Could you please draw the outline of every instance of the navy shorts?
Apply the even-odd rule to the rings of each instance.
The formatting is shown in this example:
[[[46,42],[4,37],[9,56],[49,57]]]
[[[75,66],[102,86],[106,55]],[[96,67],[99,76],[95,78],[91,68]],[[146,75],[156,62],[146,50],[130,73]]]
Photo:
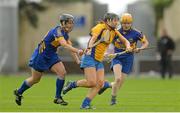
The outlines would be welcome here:
[[[127,56],[121,57],[123,56],[118,56],[112,60],[110,68],[112,69],[110,70],[113,70],[113,66],[119,64],[122,66],[122,72],[128,74],[132,71],[132,69],[134,57],[133,55],[129,55],[131,56]]]
[[[38,71],[41,72],[48,70],[55,64],[61,61],[60,58],[57,53],[55,53],[49,56],[47,56],[43,54],[39,54],[39,52],[37,48],[32,55],[31,58],[29,62],[29,66]]]

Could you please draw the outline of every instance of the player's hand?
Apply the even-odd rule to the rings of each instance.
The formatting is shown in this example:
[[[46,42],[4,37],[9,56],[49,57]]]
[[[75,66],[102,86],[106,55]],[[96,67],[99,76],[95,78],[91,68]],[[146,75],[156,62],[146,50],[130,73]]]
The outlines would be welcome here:
[[[90,55],[91,53],[91,48],[86,48],[84,51],[84,52],[86,55]]]
[[[105,53],[104,56],[105,59],[109,60],[115,58],[116,55],[114,54],[109,54]]]
[[[110,63],[112,60],[113,59],[116,57],[116,54],[108,54],[104,57],[106,58],[108,63]]]
[[[126,51],[128,52],[132,52],[134,50],[130,47],[126,47]]]
[[[112,59],[116,57],[116,55],[114,54],[109,54],[106,56],[110,59]]]
[[[75,63],[80,64],[81,64],[81,61],[79,60]]]
[[[109,54],[107,53],[105,53],[104,56],[104,58],[107,58]]]
[[[104,56],[104,58],[108,60],[114,58],[115,56],[116,55],[112,54],[105,53]]]
[[[84,50],[80,49],[78,51],[78,55],[81,56],[84,54]]]
[[[135,48],[133,51],[133,52],[138,53],[139,53],[141,49],[139,48]]]

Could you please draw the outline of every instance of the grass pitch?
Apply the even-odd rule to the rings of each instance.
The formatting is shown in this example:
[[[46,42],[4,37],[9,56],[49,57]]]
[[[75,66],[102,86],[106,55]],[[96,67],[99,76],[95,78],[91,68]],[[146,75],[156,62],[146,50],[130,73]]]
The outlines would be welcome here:
[[[24,97],[23,101],[22,106],[17,106],[14,100],[15,98],[13,94],[13,90],[17,88],[22,84],[23,80],[27,78],[27,76],[18,75],[0,75],[0,112],[31,112],[89,112],[176,112],[176,111],[180,112],[180,76],[176,76],[171,80],[163,80],[158,77],[128,77],[125,82],[125,83],[121,89],[118,94],[118,104],[114,106],[109,105],[111,94],[111,89],[108,89],[104,94],[96,96],[96,98],[91,103],[97,108],[92,110],[81,110],[80,107],[81,103],[85,96],[88,90],[84,88],[78,88],[69,92],[68,94],[64,96],[64,99],[69,102],[69,106],[63,106],[54,104],[53,102],[55,91],[55,85],[56,77],[51,75],[43,76],[40,82],[32,87],[32,88],[27,90],[23,95]],[[77,80],[83,78],[83,76],[71,76],[67,75],[66,80]],[[113,76],[105,77],[110,81],[114,80]]]

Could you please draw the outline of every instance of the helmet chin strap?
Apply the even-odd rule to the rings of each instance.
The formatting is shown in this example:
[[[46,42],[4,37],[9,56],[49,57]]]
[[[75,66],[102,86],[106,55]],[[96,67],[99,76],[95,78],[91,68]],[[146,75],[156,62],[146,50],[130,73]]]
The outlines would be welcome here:
[[[109,27],[113,30],[117,27],[113,27],[106,22],[105,22],[107,26],[108,24],[108,28]],[[111,21],[111,20],[110,19],[110,21]]]
[[[67,27],[65,27],[65,31],[67,32],[71,32],[73,30]]]
[[[124,29],[122,26],[123,30],[127,31],[131,29],[132,27],[133,26],[128,27],[130,28]]]
[[[129,29],[123,29],[123,30],[127,31],[131,29],[132,28],[127,28]]]

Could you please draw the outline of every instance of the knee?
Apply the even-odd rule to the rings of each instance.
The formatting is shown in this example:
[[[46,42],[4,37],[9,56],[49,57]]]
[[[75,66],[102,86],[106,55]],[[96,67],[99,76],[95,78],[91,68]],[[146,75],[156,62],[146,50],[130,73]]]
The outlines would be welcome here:
[[[61,74],[63,75],[59,75],[64,79],[65,79],[65,75],[68,73],[65,71]]]
[[[119,77],[117,78],[116,79],[116,83],[118,83],[118,85],[121,81],[121,78]]]
[[[89,81],[88,80],[87,85],[89,88],[96,87],[96,82],[94,81]]]
[[[98,81],[98,87],[101,88],[104,86],[104,81]]]
[[[63,71],[62,76],[64,76],[68,73],[66,71]]]
[[[67,73],[68,72],[64,71],[60,73],[57,73],[57,75],[61,78],[65,78],[65,76]]]
[[[33,84],[39,83],[41,78],[33,78]]]

